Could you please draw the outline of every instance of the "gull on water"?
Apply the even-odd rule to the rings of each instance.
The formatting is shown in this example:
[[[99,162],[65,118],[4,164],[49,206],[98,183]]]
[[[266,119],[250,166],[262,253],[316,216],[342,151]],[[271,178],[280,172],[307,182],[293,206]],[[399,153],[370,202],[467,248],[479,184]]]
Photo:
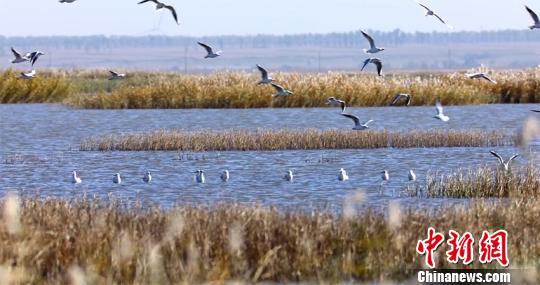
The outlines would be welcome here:
[[[17,51],[12,47],[11,46],[11,50],[13,54],[14,58],[11,62],[12,64],[19,63],[23,62],[30,61],[30,58],[31,54],[29,53],[23,56]]]
[[[381,176],[383,183],[388,182],[390,178],[389,173],[387,170],[385,170],[381,172]]]
[[[205,178],[204,171],[202,170],[198,170],[194,173],[196,174],[195,177],[195,181],[198,183],[205,183]]]
[[[497,153],[494,151],[490,151],[490,153],[498,159],[501,167],[506,171],[510,170],[509,169],[510,164],[513,160],[519,156],[519,154],[516,154],[511,157],[506,161]]]
[[[295,94],[292,91],[288,90],[281,86],[277,84],[273,83],[270,84],[273,86],[277,93],[274,94],[273,97],[284,97]]]
[[[436,118],[444,122],[447,122],[451,119],[443,113],[443,107],[440,101],[438,100],[437,99],[436,104],[437,115],[434,116],[434,118]]]
[[[206,50],[207,54],[204,58],[215,58],[221,56],[222,52],[221,50],[214,52],[214,51],[212,47],[204,43],[200,42],[197,43]]]
[[[150,171],[147,171],[143,177],[142,180],[147,183],[150,183],[152,180],[152,176]]]
[[[373,120],[369,120],[363,123],[361,123],[359,118],[357,116],[350,114],[342,113],[341,115],[348,118],[352,119],[355,125],[352,129],[355,130],[364,130],[369,129],[369,124],[374,121]]]
[[[293,182],[294,178],[294,176],[292,170],[288,170],[286,174],[284,175],[283,179],[289,182]]]
[[[380,76],[382,76],[381,71],[382,73],[382,62],[380,59],[376,58],[369,58],[364,61],[363,66],[361,70],[362,71],[364,70],[367,65],[371,63],[375,65],[377,68],[377,74]]]
[[[224,170],[221,174],[221,176],[220,177],[223,182],[228,182],[230,178],[230,175],[228,170]]]
[[[525,6],[525,7],[527,11],[530,15],[532,18],[534,22],[532,26],[529,26],[529,27],[531,30],[536,29],[540,29],[540,21],[538,15],[531,9],[527,6]]]
[[[494,84],[498,83],[497,82],[490,78],[487,74],[483,73],[474,73],[470,74],[466,74],[467,77],[471,79],[483,79],[488,81]]]
[[[138,3],[139,4],[144,4],[142,3],[152,2],[156,4],[156,10],[158,10],[164,8],[169,9],[176,23],[179,24],[178,19],[178,17],[175,9],[173,6],[167,5],[163,3],[156,0],[144,0]]]
[[[342,110],[342,114],[345,111],[346,107],[346,102],[342,100],[338,99],[334,97],[329,97],[327,100],[326,104],[335,107],[340,106]]]
[[[117,184],[121,184],[122,183],[122,179],[120,174],[118,173],[116,173],[113,177],[113,183]]]
[[[376,47],[376,45],[372,37],[363,31],[361,31],[362,35],[368,40],[370,47],[370,49],[364,49],[362,50],[366,53],[370,53],[372,54],[380,52],[385,50],[384,48],[380,48]]]
[[[338,175],[338,180],[341,181],[345,181],[349,180],[349,177],[346,171],[342,168],[341,168]]]
[[[437,19],[448,27],[452,29],[453,29],[453,27],[445,22],[441,17],[432,10],[423,4],[417,1],[416,2],[426,10],[425,16],[433,16],[437,18]]]
[[[46,55],[42,52],[40,51],[37,51],[33,52],[28,55],[32,66],[33,66],[38,59],[41,55]]]
[[[410,106],[411,101],[412,97],[410,94],[400,93],[396,95],[390,105],[392,106],[396,104],[397,102],[403,98],[407,99],[406,100],[406,106]]]
[[[416,175],[412,169],[410,169],[408,175],[408,180],[412,182],[416,181]]]
[[[258,64],[256,66],[260,72],[261,74],[261,80],[257,83],[260,84],[269,84],[273,82],[274,81],[270,76],[269,78],[268,72],[267,70]]]
[[[111,76],[107,79],[110,80],[121,80],[125,78],[126,76],[126,74],[122,73],[118,73],[114,71],[109,71],[109,72]]]
[[[72,174],[72,183],[76,184],[80,184],[82,181],[82,180],[76,171],[73,171]]]
[[[32,70],[28,72],[22,72],[21,71],[20,76],[19,78],[24,79],[31,79],[35,77],[36,75],[36,71],[34,70]]]

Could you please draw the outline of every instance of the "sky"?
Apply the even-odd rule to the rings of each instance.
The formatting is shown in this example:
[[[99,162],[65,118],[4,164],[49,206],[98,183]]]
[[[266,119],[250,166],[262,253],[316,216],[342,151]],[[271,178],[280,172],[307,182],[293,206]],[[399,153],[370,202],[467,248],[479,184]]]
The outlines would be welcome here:
[[[137,5],[138,0],[79,0],[71,4],[62,4],[55,0],[0,0],[2,2],[0,13],[0,35],[7,36],[88,35],[125,35],[138,36],[150,34],[176,36],[180,35],[191,36],[318,33],[355,31],[359,29],[389,31],[398,28],[404,31],[412,32],[451,31],[432,17],[424,17],[423,10],[414,0],[196,0],[162,0],[176,7],[181,23],[178,27],[167,10],[155,11],[152,3]],[[471,31],[511,29],[526,29],[532,21],[522,5],[526,4],[540,14],[540,0],[426,0],[421,2],[429,6],[449,22],[458,31],[466,30]],[[21,6],[29,9],[20,10]]]

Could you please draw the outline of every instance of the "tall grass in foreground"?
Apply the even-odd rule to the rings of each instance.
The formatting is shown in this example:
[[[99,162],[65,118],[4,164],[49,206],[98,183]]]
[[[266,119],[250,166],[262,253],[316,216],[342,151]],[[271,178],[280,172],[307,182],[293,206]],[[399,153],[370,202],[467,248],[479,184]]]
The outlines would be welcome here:
[[[306,129],[308,130],[263,130],[251,131],[247,130],[205,131],[189,132],[178,130],[161,130],[145,134],[132,134],[108,135],[84,139],[80,145],[80,150],[94,151],[217,151],[303,150],[320,149],[347,149],[384,148],[388,147],[401,148],[426,147],[484,147],[510,145],[514,145],[514,138],[497,132],[491,132],[468,130],[439,130],[396,132],[384,130],[350,131]]]
[[[348,208],[343,214],[315,211],[309,214],[293,211],[285,212],[257,206],[224,205],[208,207],[178,207],[166,210],[158,208],[127,208],[115,201],[106,203],[84,199],[68,201],[54,199],[40,200],[9,197],[0,206],[4,214],[0,222],[0,281],[12,284],[67,284],[76,280],[90,284],[197,284],[207,282],[239,281],[248,283],[263,282],[300,282],[319,283],[323,282],[403,280],[414,276],[414,270],[423,267],[423,257],[416,254],[415,247],[418,240],[426,238],[427,228],[431,226],[444,233],[451,229],[462,233],[469,230],[476,237],[484,230],[493,231],[503,228],[509,232],[508,251],[512,267],[539,269],[540,241],[535,233],[540,232],[540,204],[537,199],[530,198],[503,203],[486,203],[479,201],[467,207],[445,207],[430,211],[403,208],[393,203],[389,213],[368,210],[357,213],[354,209],[353,199],[348,199]],[[439,249],[438,268],[458,268],[444,261],[444,245]],[[469,268],[496,268],[496,264],[484,265],[475,261]],[[540,281],[533,273],[530,284]],[[514,272],[513,281],[517,281],[519,272]]]
[[[438,97],[447,105],[458,105],[500,103],[540,103],[540,68],[523,71],[496,72],[492,75],[499,83],[495,85],[488,82],[468,79],[464,74],[453,73],[428,75],[424,74],[403,74],[389,75],[383,78],[362,74],[331,73],[321,74],[275,74],[276,81],[296,93],[288,98],[272,99],[273,87],[256,85],[258,73],[218,73],[207,75],[150,74],[140,73],[133,74],[130,83],[122,83],[110,90],[92,93],[78,92],[68,98],[64,103],[78,108],[111,109],[132,108],[248,108],[283,107],[323,107],[328,97],[332,96],[345,100],[351,106],[387,106],[397,92],[413,93],[412,105],[433,105]],[[145,84],[132,84],[137,81],[139,77]]]
[[[0,73],[0,104],[13,103],[56,103],[61,102],[70,94],[72,94],[69,82],[62,74],[46,72],[31,80],[25,80],[18,78],[19,74],[12,70],[8,70]]]

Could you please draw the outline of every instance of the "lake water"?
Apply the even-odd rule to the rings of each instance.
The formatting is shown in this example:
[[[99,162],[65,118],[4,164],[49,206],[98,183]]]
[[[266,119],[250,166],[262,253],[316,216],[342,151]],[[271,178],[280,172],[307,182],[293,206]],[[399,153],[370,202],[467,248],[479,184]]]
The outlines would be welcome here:
[[[366,193],[365,206],[383,206],[395,199],[401,203],[429,207],[449,203],[462,203],[467,200],[408,198],[403,191],[407,184],[407,169],[414,169],[421,183],[428,173],[438,172],[448,174],[460,168],[472,168],[484,165],[496,166],[496,161],[485,148],[441,148],[354,150],[285,151],[271,152],[218,152],[194,153],[158,152],[78,152],[78,143],[85,137],[112,133],[139,132],[172,128],[191,130],[249,129],[264,128],[340,128],[347,129],[353,126],[349,120],[339,115],[339,109],[331,108],[307,109],[186,110],[76,110],[57,105],[0,105],[0,191],[16,191],[29,195],[64,197],[75,197],[84,193],[101,197],[112,195],[128,201],[140,200],[165,206],[176,204],[208,204],[224,202],[253,203],[291,208],[341,207],[347,196],[361,190]],[[352,108],[348,111],[365,119],[374,119],[373,128],[398,130],[415,129],[484,129],[511,132],[516,130],[527,116],[535,116],[528,110],[538,107],[531,105],[488,105],[480,106],[448,107],[445,112],[453,119],[447,124],[432,118],[434,107],[388,108]],[[540,163],[538,152],[539,148],[536,144],[518,160],[517,164]],[[201,185],[193,181],[193,172],[198,169],[206,170],[207,183]],[[386,168],[390,173],[391,181],[380,190],[380,172]],[[77,169],[84,182],[78,186],[70,183],[70,172]],[[339,168],[346,168],[351,179],[346,182],[337,182]],[[221,182],[219,175],[224,168],[231,172],[231,180],[226,183]],[[125,181],[122,185],[114,185],[111,180],[115,172],[121,173]],[[282,177],[290,168],[296,175],[294,183],[284,181]],[[141,178],[147,169],[153,173],[153,182],[145,185]],[[505,156],[520,151],[510,146],[496,149]]]

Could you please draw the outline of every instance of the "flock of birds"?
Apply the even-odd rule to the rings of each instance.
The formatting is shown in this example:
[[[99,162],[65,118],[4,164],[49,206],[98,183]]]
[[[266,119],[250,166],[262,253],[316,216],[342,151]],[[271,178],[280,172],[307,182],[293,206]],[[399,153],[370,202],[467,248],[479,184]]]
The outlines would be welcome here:
[[[500,169],[506,172],[510,171],[510,163],[519,156],[519,154],[515,154],[505,161],[501,155],[494,151],[490,151],[491,154],[496,157],[499,162]],[[203,184],[206,183],[205,170],[195,170],[193,180],[197,183]],[[337,181],[349,181],[349,176],[347,172],[344,168],[340,168],[337,177]],[[390,181],[390,175],[387,169],[381,172],[381,187]],[[71,176],[73,185],[82,183],[82,179],[79,175],[77,171],[73,171]],[[289,182],[294,182],[295,176],[292,170],[288,170],[282,179]],[[228,182],[230,179],[230,174],[229,170],[223,170],[220,175],[221,182]],[[123,184],[123,179],[120,173],[115,173],[112,180],[114,184]],[[152,175],[150,171],[148,171],[142,176],[142,181],[146,183],[152,183]],[[417,178],[416,174],[413,169],[410,169],[408,173],[408,182],[416,182]]]
[[[369,128],[369,124],[374,120],[369,120],[365,122],[361,122],[357,116],[351,114],[345,113],[346,107],[346,102],[335,97],[331,97],[327,99],[327,104],[341,108],[341,115],[350,119],[354,122],[353,130],[364,130]],[[276,92],[272,97],[286,97],[294,94],[293,92],[276,83],[269,75],[268,71],[260,65],[255,65],[261,74],[261,78],[258,84],[269,84],[274,88]],[[13,48],[11,48],[14,58],[11,62],[14,64],[25,62],[29,62],[32,68],[40,56],[45,54],[40,51],[29,52],[23,55]],[[153,3],[156,10],[165,9],[169,10],[176,24],[179,24],[178,15],[174,7],[161,2],[157,0],[143,0],[137,4]],[[362,35],[369,42],[369,49],[364,49],[365,54],[376,54],[385,50],[385,48],[378,47],[372,36],[361,30]],[[362,71],[371,63],[376,67],[378,76],[382,76],[383,63],[381,59],[374,57],[370,57],[363,62]],[[211,46],[205,43],[197,42],[206,52],[205,59],[212,59],[222,56],[222,50],[217,51]],[[420,2],[416,2],[425,10],[425,16],[432,16],[439,20],[442,24],[452,28],[440,15],[430,8]],[[490,153],[498,159],[502,169],[508,172],[511,161],[520,156],[517,154],[505,161],[498,153],[491,151]],[[529,26],[530,30],[540,29],[540,21],[538,16],[530,7],[525,6],[526,11],[528,12],[533,21],[533,25]],[[390,105],[396,105],[400,100],[405,100],[405,106],[411,105],[412,95],[400,93],[395,96]],[[437,99],[436,106],[437,114],[433,117],[447,123],[451,118],[444,114],[441,102]],[[465,75],[471,79],[482,79],[497,84],[495,80],[491,79],[487,74],[480,72]],[[194,180],[198,183],[205,183],[206,179],[204,170],[196,170]],[[341,167],[337,177],[339,181],[345,181],[350,180],[346,170]],[[120,80],[125,78],[126,74],[110,71],[110,75],[109,80]],[[20,73],[20,78],[25,79],[33,79],[36,75],[36,70]],[[82,183],[82,179],[75,170],[72,173],[72,182],[76,184]],[[382,183],[386,183],[391,179],[388,171],[384,170],[381,174]],[[227,182],[230,178],[229,170],[225,170],[221,173],[220,177],[223,182]],[[282,179],[291,182],[294,180],[294,173],[290,169]],[[122,184],[122,179],[120,173],[116,173],[113,178],[114,184]],[[149,183],[153,180],[150,172],[146,172],[142,179],[144,182]],[[408,181],[416,181],[416,175],[412,169],[408,173]],[[73,3],[78,0],[59,0],[60,3]],[[531,110],[534,112],[540,112],[540,110]]]

